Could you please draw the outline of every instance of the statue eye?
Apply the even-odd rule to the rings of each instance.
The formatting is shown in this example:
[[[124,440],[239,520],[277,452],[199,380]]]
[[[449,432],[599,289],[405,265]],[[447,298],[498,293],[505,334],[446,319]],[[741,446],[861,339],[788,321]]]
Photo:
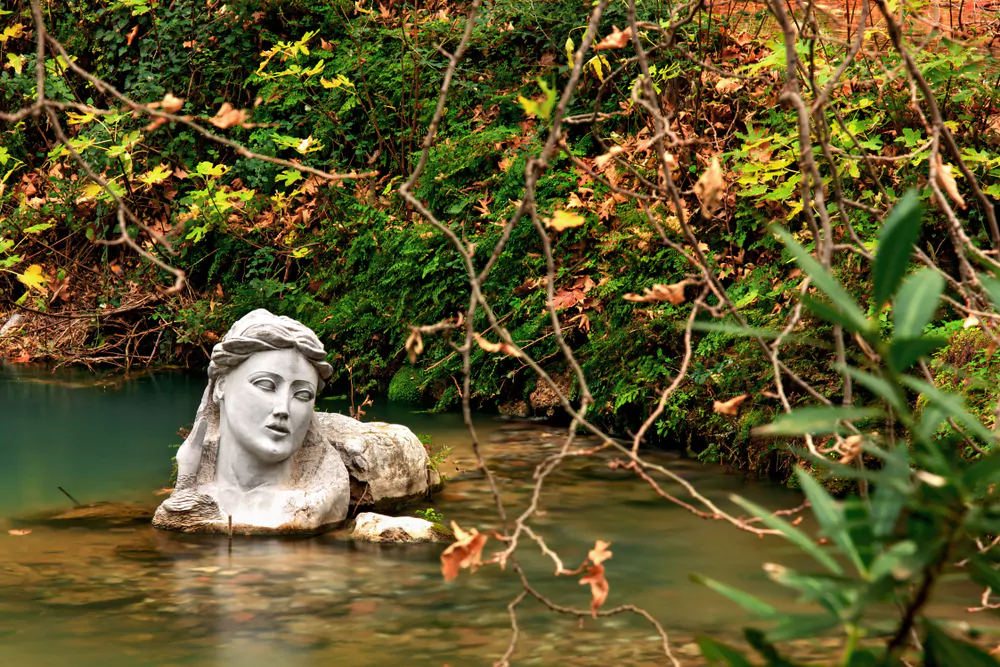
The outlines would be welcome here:
[[[296,392],[294,396],[299,400],[305,401],[309,401],[314,398],[313,393],[309,391],[304,390],[302,391]]]
[[[272,379],[266,378],[259,378],[253,382],[254,386],[266,391],[272,392],[276,390],[276,385]]]

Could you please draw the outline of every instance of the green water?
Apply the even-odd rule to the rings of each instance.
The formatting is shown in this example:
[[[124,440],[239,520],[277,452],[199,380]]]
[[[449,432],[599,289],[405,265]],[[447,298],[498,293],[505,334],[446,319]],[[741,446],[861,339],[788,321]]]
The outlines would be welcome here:
[[[143,523],[31,523],[25,515],[72,507],[56,487],[63,486],[81,502],[116,501],[154,507],[170,473],[170,445],[180,442],[175,430],[190,424],[203,387],[202,377],[166,373],[123,382],[82,373],[54,376],[21,366],[0,369],[0,665],[77,667],[156,666],[489,665],[503,653],[510,635],[506,605],[520,590],[512,572],[489,566],[445,584],[439,570],[440,545],[356,545],[335,534],[309,539],[236,539],[231,552],[223,538],[162,533]],[[613,558],[606,563],[610,588],[609,607],[629,602],[644,607],[663,623],[683,664],[701,664],[683,652],[698,632],[735,636],[745,618],[727,602],[687,578],[694,571],[746,588],[783,607],[793,603],[761,573],[762,561],[796,565],[796,553],[778,539],[760,539],[719,522],[702,520],[658,498],[642,481],[599,458],[575,461],[551,476],[542,497],[544,512],[534,524],[575,568],[597,538],[612,542]],[[631,614],[579,623],[527,601],[518,615],[523,637],[514,661],[520,664],[664,664],[657,637],[643,620]],[[398,406],[376,405],[365,418],[398,422],[454,451],[443,471],[457,477],[433,503],[435,509],[464,527],[498,528],[486,483],[462,471],[473,467],[468,435],[457,414],[429,415]],[[559,444],[560,431],[543,425],[517,424],[481,416],[476,424],[509,511],[519,513],[527,501],[533,464]],[[729,493],[737,492],[773,509],[799,504],[795,493],[663,454],[660,458],[725,507]],[[551,564],[526,543],[522,559],[534,584],[558,603],[587,608],[590,593],[572,577],[553,577]],[[960,617],[975,593],[964,589],[945,597],[939,608],[944,615]],[[25,537],[8,536],[10,527],[31,529]],[[345,412],[344,406],[327,400],[322,409]],[[492,539],[487,554],[500,546]]]

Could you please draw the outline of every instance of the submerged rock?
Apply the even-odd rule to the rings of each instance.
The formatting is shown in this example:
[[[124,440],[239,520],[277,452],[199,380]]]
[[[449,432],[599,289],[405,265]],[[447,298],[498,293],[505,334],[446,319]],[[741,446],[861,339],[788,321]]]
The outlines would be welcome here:
[[[350,535],[352,539],[372,542],[409,543],[442,542],[454,539],[453,533],[443,526],[426,520],[414,517],[391,517],[370,512],[361,513],[356,519],[353,530]]]

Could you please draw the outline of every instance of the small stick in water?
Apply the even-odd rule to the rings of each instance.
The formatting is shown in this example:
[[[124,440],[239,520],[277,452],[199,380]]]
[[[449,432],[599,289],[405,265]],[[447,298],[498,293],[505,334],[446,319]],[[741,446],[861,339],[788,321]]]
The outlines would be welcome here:
[[[67,497],[74,503],[76,507],[82,507],[83,505],[79,502],[69,493],[62,487],[58,486],[57,488]]]
[[[232,516],[230,515],[228,519],[228,548],[230,554],[232,550],[233,531],[233,527]]]

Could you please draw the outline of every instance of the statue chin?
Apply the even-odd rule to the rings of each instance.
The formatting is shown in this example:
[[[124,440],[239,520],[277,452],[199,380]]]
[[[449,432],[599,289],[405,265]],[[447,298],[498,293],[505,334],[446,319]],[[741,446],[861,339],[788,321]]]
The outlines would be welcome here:
[[[288,534],[321,532],[345,522],[350,507],[384,506],[420,496],[440,482],[436,474],[428,471],[427,452],[408,428],[381,424],[364,424],[348,417],[314,412],[316,395],[332,371],[325,361],[325,352],[315,334],[299,322],[258,309],[237,321],[213,351],[208,383],[195,418],[194,428],[177,453],[178,478],[173,494],[158,508],[152,524],[160,529],[188,532],[228,532],[243,534]]]

